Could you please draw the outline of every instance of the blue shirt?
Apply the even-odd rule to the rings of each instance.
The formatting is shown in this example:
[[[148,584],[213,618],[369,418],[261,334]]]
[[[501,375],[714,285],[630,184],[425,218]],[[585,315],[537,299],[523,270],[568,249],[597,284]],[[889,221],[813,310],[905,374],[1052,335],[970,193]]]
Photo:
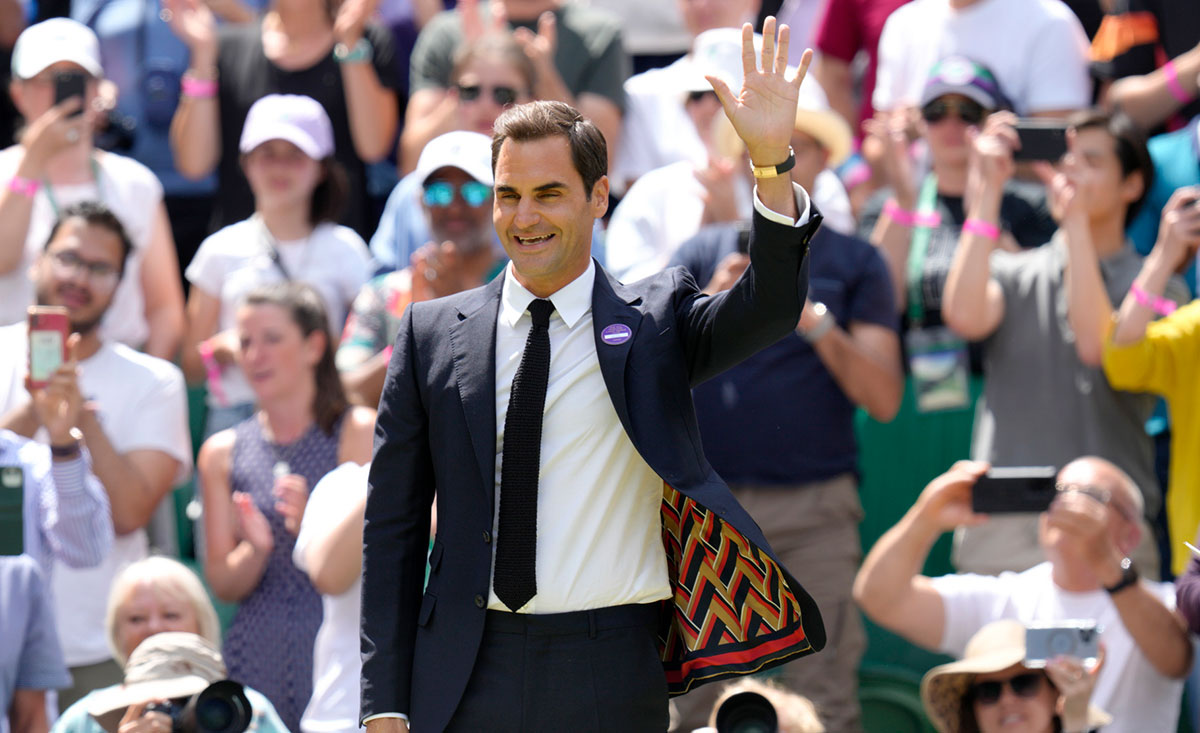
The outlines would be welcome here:
[[[1127,234],[1140,254],[1147,255],[1152,250],[1157,238],[1162,211],[1172,194],[1180,187],[1200,184],[1200,140],[1198,136],[1200,117],[1196,117],[1181,130],[1156,136],[1147,143],[1154,166],[1154,181],[1138,213],[1128,227]],[[1197,262],[1193,259],[1184,276],[1192,294],[1196,293]]]
[[[6,720],[15,689],[47,690],[63,688],[71,685],[71,678],[66,667],[56,631],[52,604],[38,564],[30,556],[0,556],[0,641],[0,711]]]
[[[857,449],[852,422],[856,407],[842,391],[813,348],[795,332],[692,391],[707,458],[720,476],[730,483],[789,485],[818,481],[857,470]],[[893,291],[886,264],[875,248],[860,240],[821,227],[810,243],[808,299],[825,304],[842,329],[854,322],[870,323],[895,329],[899,326]],[[671,264],[685,266],[702,287],[710,281],[720,261],[738,249],[738,225],[722,225],[705,229],[678,249]]]

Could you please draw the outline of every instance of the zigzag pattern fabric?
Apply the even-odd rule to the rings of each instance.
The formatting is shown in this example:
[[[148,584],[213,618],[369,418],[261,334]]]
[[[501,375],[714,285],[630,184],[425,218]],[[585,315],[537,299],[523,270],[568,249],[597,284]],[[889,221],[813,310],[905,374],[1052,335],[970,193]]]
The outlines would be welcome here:
[[[714,513],[665,484],[661,512],[669,576],[675,579],[674,594],[659,639],[670,696],[683,695],[696,685],[760,671],[813,652],[802,626],[801,609],[779,565]]]

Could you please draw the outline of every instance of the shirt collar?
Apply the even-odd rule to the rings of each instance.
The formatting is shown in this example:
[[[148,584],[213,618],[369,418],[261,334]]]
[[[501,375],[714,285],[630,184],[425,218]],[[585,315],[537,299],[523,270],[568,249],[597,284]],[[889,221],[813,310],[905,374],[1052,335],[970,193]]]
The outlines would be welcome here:
[[[588,266],[584,273],[549,297],[555,307],[555,311],[569,328],[573,328],[591,307],[595,275],[595,261],[589,260]],[[530,302],[537,297],[520,284],[514,275],[512,261],[507,265],[501,296],[500,322],[510,328],[514,327],[527,309]]]

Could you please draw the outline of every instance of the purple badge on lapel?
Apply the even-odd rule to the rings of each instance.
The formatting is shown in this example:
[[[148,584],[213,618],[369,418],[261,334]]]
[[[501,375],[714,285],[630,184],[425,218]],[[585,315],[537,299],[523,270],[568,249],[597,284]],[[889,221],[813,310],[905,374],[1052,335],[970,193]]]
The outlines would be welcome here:
[[[630,328],[623,324],[612,324],[604,328],[601,333],[601,339],[605,344],[612,345],[618,345],[624,343],[630,339],[632,335]]]

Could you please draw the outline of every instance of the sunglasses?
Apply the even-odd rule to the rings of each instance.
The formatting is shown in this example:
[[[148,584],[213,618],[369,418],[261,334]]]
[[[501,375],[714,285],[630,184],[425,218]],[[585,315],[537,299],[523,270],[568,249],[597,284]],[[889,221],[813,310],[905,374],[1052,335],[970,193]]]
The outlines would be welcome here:
[[[508,86],[483,87],[482,85],[468,85],[456,84],[459,98],[465,102],[472,102],[478,100],[485,88],[490,90],[492,99],[498,106],[507,106],[516,102],[519,93],[515,88]]]
[[[991,705],[998,702],[1006,685],[1010,688],[1015,696],[1022,698],[1030,698],[1034,696],[1040,691],[1045,675],[1040,672],[1028,672],[1017,675],[1006,680],[990,680],[973,684],[969,693],[972,701],[984,705]]]
[[[960,120],[969,125],[979,125],[987,114],[985,108],[972,100],[954,100],[936,99],[923,107],[921,111],[923,118],[930,123],[938,123],[952,113],[956,115]]]
[[[467,181],[458,186],[447,182],[435,182],[427,184],[424,188],[423,201],[428,206],[436,208],[444,208],[450,206],[454,199],[456,190],[462,201],[471,207],[478,207],[486,203],[492,193],[492,188],[478,181]]]

